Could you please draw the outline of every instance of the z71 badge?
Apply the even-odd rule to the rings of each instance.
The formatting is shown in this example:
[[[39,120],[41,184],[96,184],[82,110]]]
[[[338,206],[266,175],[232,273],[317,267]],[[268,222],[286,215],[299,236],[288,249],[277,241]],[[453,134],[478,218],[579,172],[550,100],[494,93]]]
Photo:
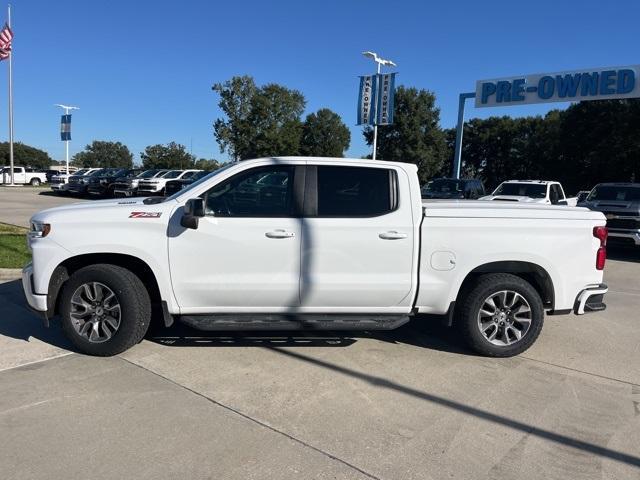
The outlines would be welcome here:
[[[158,218],[161,216],[162,212],[131,212],[129,218]]]

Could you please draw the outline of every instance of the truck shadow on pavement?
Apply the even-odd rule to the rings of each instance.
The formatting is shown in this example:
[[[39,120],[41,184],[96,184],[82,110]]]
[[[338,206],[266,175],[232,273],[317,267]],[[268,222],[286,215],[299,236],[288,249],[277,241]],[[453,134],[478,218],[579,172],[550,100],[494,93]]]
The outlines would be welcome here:
[[[55,326],[47,328],[43,325],[42,319],[29,310],[22,291],[21,281],[17,280],[0,284],[0,336],[3,336],[28,342],[32,339],[36,339],[55,347],[70,350],[72,349],[70,342],[65,338],[60,328]]]
[[[465,349],[457,338],[453,330],[427,320],[417,319],[398,329],[389,331],[365,331],[349,332],[315,331],[223,332],[203,332],[178,322],[168,328],[153,325],[146,337],[148,341],[172,347],[248,347],[252,346],[259,347],[305,347],[348,347],[361,339],[368,338],[390,343],[407,344],[435,350],[468,355],[475,355],[469,350]],[[53,346],[73,351],[73,347],[64,336],[58,323],[54,320],[49,328],[45,327],[41,319],[28,309],[19,279],[0,284],[0,335],[28,342],[33,338]]]

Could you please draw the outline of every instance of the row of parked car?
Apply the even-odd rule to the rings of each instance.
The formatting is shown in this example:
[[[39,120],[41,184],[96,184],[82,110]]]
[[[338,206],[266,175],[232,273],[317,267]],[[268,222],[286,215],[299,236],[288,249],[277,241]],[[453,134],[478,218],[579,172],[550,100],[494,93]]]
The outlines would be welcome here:
[[[210,173],[206,171],[193,169],[182,170],[174,169],[154,169],[92,168],[84,168],[71,175],[54,175],[51,179],[50,186],[53,191],[62,194],[70,194],[78,196],[107,197],[126,197],[160,195],[170,195]]]
[[[426,200],[449,199],[470,199],[572,206],[584,207],[604,213],[607,218],[609,237],[612,241],[640,246],[640,183],[623,182],[598,184],[591,190],[580,191],[576,197],[567,198],[560,182],[537,180],[510,180],[501,183],[490,195],[486,195],[484,186],[479,179],[463,179],[441,178],[428,182],[422,189],[422,198]]]

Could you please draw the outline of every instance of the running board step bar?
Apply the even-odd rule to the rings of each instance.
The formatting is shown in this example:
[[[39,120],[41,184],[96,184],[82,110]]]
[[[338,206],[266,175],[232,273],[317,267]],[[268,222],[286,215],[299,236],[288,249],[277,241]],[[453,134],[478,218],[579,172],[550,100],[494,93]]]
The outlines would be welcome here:
[[[211,315],[183,315],[177,318],[182,322],[194,328],[207,331],[274,330],[391,330],[399,327],[411,320],[409,315],[360,315],[334,314],[330,315],[314,314],[213,314]]]

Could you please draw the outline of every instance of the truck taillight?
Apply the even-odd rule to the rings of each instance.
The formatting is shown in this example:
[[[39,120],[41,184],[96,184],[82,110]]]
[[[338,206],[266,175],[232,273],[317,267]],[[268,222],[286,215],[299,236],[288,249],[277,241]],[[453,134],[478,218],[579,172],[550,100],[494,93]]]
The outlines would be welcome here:
[[[606,259],[606,245],[607,241],[608,233],[607,227],[603,226],[596,226],[593,230],[593,236],[600,240],[600,246],[597,251],[596,260],[596,270],[603,270],[605,265]]]

